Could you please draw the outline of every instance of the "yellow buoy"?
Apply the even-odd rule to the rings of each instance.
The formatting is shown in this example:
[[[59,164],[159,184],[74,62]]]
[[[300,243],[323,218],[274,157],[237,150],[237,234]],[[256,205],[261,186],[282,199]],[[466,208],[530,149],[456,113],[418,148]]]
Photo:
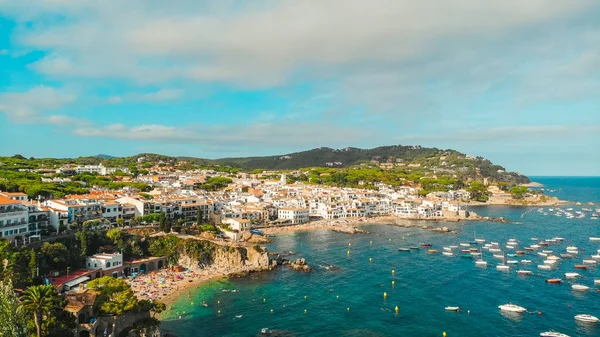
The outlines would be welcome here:
[[[308,313],[307,312],[306,308],[305,310],[304,308],[304,314]]]
[[[194,305],[194,302],[190,302],[191,305]]]
[[[372,262],[372,258],[369,258],[369,261]]]
[[[350,254],[350,250],[348,250],[347,252],[348,256]]]
[[[266,298],[265,299],[264,297],[263,302],[266,303]]]
[[[388,240],[391,241],[391,238]]]
[[[395,312],[398,313],[399,312],[399,308],[397,305],[395,308]]]
[[[395,272],[395,270],[392,270],[392,274],[396,273]]]
[[[220,304],[220,300],[218,300],[217,304]]]
[[[468,310],[468,314],[470,314],[470,310]]]
[[[405,239],[404,235],[402,238],[403,239]]]
[[[337,295],[336,298],[339,299],[339,295]]]
[[[393,279],[392,281],[392,285],[394,286],[395,285],[395,281]]]
[[[387,294],[385,291],[383,294],[384,299],[385,298],[387,298]]]
[[[218,314],[222,313],[220,312],[222,311],[218,310]]]
[[[348,306],[347,311],[350,311],[350,308]]]
[[[443,332],[443,337],[446,337],[447,336],[446,332]]]
[[[350,248],[351,244],[351,243],[349,243],[348,245]]]
[[[307,298],[306,294],[304,297],[305,301]]]
[[[272,313],[275,311],[272,309],[269,311]]]
[[[374,242],[370,241],[370,245],[372,245],[372,243]]]

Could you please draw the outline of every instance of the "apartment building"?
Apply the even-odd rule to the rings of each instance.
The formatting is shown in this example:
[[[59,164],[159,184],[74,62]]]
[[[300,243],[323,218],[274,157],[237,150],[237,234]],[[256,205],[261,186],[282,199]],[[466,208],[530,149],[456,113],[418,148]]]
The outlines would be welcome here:
[[[11,240],[18,236],[25,236],[28,232],[28,209],[22,203],[22,201],[12,199],[4,195],[0,194],[0,237]]]
[[[288,220],[292,224],[298,224],[305,223],[309,221],[309,209],[305,208],[280,208],[278,211],[278,218],[284,220]]]

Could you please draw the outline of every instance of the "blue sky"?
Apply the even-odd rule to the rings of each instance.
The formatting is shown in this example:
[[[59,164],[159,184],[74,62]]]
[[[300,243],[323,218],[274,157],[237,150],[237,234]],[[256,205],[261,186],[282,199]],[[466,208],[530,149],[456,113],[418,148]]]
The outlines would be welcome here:
[[[219,0],[129,1],[57,0],[0,0],[0,155],[70,157],[103,153],[118,156],[149,152],[210,158],[288,153],[318,147],[368,147],[397,144],[432,146],[483,156],[510,169],[531,175],[600,175],[600,3],[596,1],[509,0],[499,1],[462,0],[450,1],[360,0],[252,1]]]

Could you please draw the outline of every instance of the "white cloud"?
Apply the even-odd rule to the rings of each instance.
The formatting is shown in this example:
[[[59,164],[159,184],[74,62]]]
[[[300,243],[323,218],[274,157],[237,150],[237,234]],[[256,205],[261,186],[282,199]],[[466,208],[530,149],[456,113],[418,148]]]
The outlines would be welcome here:
[[[350,138],[353,143],[369,140],[374,136],[374,132],[361,128],[342,127],[331,128],[327,125],[316,123],[301,123],[257,123],[246,126],[216,125],[194,125],[182,127],[177,127],[153,124],[134,126],[127,126],[123,124],[114,124],[102,127],[94,126],[75,128],[72,134],[84,137],[93,137],[112,138],[130,140],[140,140],[186,144],[194,143],[205,146],[219,146],[248,147],[259,146],[264,147],[299,146],[305,147],[316,146],[322,146],[322,144],[347,146]]]
[[[72,93],[67,92],[64,90],[46,86],[37,86],[23,92],[4,92],[0,93],[0,112],[4,112],[8,117],[11,122],[24,124],[35,123],[64,124],[66,116],[52,115],[48,113],[62,108],[76,101],[76,96]]]

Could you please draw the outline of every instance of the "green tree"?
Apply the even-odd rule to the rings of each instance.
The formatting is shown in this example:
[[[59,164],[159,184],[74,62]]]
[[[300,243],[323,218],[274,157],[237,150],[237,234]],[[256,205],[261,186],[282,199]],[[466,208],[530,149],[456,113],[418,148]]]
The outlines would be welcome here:
[[[36,252],[32,249],[31,249],[29,255],[30,253],[30,259],[28,265],[31,277],[31,283],[38,275],[38,260]]]
[[[138,305],[138,301],[135,295],[129,286],[124,280],[115,278],[108,276],[107,276],[93,280],[87,284],[88,288],[98,291],[99,295],[97,296],[95,306],[103,313],[115,315],[121,315],[131,310],[136,309]]]
[[[528,188],[525,186],[514,186],[509,189],[509,192],[514,199],[523,199],[526,193],[528,193]]]
[[[202,213],[200,209],[198,209],[197,213],[197,217],[196,224],[197,226],[201,226],[202,218]]]
[[[481,182],[473,181],[467,189],[467,191],[471,193],[471,198],[477,201],[483,201],[483,202],[487,201],[489,194],[489,193],[486,186],[482,183]]]
[[[38,337],[42,337],[42,320],[50,314],[55,309],[56,309],[59,302],[59,296],[54,287],[50,285],[38,285],[36,286],[31,286],[25,290],[21,298],[21,307],[24,312],[32,316],[36,327],[36,332]]]
[[[111,229],[107,231],[106,235],[121,252],[125,249],[125,243],[123,234],[121,230],[119,229]]]
[[[43,270],[47,271],[60,269],[64,267],[67,261],[69,254],[67,247],[61,242],[52,243],[44,242],[40,250],[41,252],[41,259],[43,263]]]
[[[27,324],[26,317],[19,312],[20,305],[17,297],[14,291],[12,283],[9,279],[5,281],[0,281],[0,336],[23,337],[28,337]]]
[[[125,222],[126,221],[122,218],[118,218],[116,221],[117,225],[123,227]]]

